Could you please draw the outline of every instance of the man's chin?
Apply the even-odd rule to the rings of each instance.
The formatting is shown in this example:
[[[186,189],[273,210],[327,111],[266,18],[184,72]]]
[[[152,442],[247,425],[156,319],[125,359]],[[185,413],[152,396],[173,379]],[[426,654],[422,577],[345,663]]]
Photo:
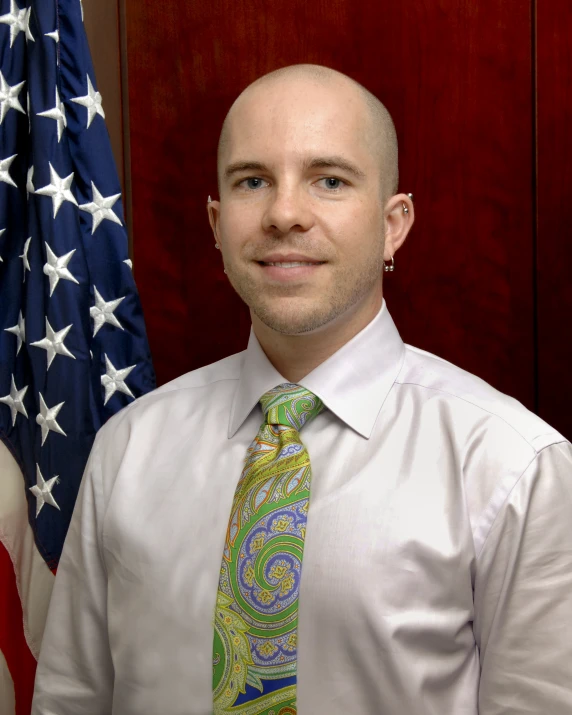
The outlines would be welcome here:
[[[291,301],[289,306],[250,306],[251,314],[268,328],[283,335],[294,336],[307,334],[319,330],[337,317],[336,311],[331,306],[311,304],[304,300],[305,305],[300,305],[301,301]]]

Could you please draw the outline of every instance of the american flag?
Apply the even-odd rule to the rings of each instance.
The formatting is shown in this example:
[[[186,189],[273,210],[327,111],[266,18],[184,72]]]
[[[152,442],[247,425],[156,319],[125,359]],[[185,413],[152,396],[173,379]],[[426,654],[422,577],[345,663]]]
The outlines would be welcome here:
[[[142,313],[132,273],[119,184],[83,24],[82,0],[0,0],[0,543],[0,713],[29,714],[33,674],[44,625],[52,583],[87,458],[98,428],[115,412],[156,385]]]

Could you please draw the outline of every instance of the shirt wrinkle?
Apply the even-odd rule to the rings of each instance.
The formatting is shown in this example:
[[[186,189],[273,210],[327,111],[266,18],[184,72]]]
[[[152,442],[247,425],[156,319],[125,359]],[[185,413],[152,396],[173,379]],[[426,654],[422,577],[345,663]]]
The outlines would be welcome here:
[[[499,515],[509,500],[513,492],[517,487],[524,476],[535,462],[538,460],[538,453],[536,453],[522,472],[515,480],[504,496],[503,500],[499,505],[491,519],[485,536],[476,556],[477,560],[478,560],[484,549],[490,534]],[[493,504],[496,500],[497,491],[495,491],[491,497],[490,504]],[[486,521],[486,509],[482,519]],[[498,490],[502,490],[502,485],[499,485]],[[475,532],[478,530],[475,527]]]

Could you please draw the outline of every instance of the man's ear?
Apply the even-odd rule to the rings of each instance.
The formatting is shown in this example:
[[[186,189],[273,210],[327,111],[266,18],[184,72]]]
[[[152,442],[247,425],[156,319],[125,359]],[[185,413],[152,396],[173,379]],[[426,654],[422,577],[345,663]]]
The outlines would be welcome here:
[[[386,204],[384,212],[386,228],[385,241],[384,260],[389,262],[404,242],[414,222],[414,209],[413,202],[410,196],[401,192],[391,197]]]
[[[210,225],[215,239],[215,243],[220,245],[219,234],[220,205],[220,201],[216,200],[210,200],[210,195],[207,204],[207,209],[209,220]]]

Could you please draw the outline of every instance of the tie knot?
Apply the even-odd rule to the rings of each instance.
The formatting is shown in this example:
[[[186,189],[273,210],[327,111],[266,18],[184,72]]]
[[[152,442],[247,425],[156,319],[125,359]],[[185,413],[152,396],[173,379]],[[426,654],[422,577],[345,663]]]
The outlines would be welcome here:
[[[267,424],[277,424],[292,427],[299,431],[305,424],[318,415],[324,407],[323,403],[318,397],[308,390],[296,384],[290,383],[283,383],[265,393],[260,400]]]

